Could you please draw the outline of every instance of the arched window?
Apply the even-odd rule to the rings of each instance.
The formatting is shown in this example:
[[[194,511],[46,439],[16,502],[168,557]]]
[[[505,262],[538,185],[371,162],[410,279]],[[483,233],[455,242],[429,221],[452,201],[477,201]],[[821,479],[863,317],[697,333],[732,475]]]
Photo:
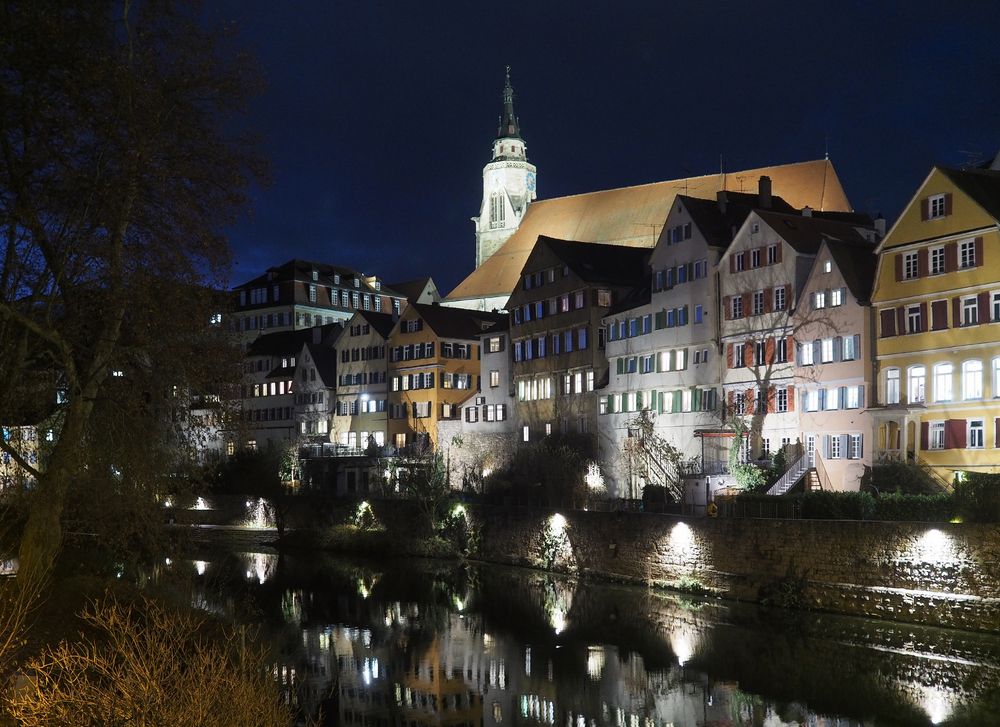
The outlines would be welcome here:
[[[911,366],[908,370],[907,395],[908,403],[920,403],[926,400],[925,390],[926,384],[926,371],[924,366],[919,365],[917,366]]]
[[[981,399],[983,394],[982,377],[983,371],[982,362],[978,360],[963,361],[962,368],[962,392],[964,400]]]
[[[940,363],[935,365],[933,369],[934,379],[934,400],[938,402],[944,402],[953,400],[953,372],[954,366],[950,363]]]
[[[897,368],[890,368],[886,370],[885,387],[885,404],[900,404],[900,370]]]

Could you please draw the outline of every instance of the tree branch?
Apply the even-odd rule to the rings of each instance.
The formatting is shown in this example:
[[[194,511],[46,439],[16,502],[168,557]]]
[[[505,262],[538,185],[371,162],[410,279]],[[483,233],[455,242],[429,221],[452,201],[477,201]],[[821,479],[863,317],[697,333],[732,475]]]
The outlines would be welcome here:
[[[0,450],[10,456],[15,462],[19,466],[25,470],[33,477],[37,480],[41,475],[41,471],[29,464],[19,452],[10,446],[8,442],[2,437],[0,437]]]

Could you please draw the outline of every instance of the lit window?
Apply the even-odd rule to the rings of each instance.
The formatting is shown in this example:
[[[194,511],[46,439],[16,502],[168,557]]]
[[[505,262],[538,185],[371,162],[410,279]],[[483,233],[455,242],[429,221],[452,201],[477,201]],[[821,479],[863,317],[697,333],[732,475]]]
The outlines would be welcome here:
[[[495,388],[499,386],[500,382],[500,374],[499,370],[491,370],[490,373],[490,384],[491,388]]]
[[[967,448],[984,448],[984,420],[980,419],[974,419],[969,421],[968,440]]]
[[[918,257],[918,253],[916,252],[905,253],[903,260],[903,279],[912,279],[917,278],[919,274]]]
[[[912,305],[907,308],[907,332],[911,334],[922,332],[921,310],[919,305]]]
[[[930,249],[930,272],[932,275],[943,274],[945,271],[945,252],[943,247],[938,247]]]
[[[774,289],[774,310],[784,310],[786,306],[786,296],[785,289],[783,286]]]
[[[929,426],[929,449],[943,449],[945,441],[945,426],[943,421],[938,421],[936,422],[931,422]]]
[[[975,242],[973,240],[961,242],[959,246],[959,265],[960,269],[975,267],[977,263],[976,259]]]
[[[886,371],[886,404],[900,404],[900,372],[898,368],[891,368]]]
[[[823,266],[823,272],[826,273],[830,273],[832,270],[832,262],[829,260],[825,260]]]
[[[944,194],[939,194],[928,197],[928,219],[934,219],[944,217],[946,207]]]
[[[843,289],[835,289],[831,291],[831,296],[830,305],[834,307],[839,306],[843,304]]]
[[[822,309],[826,307],[826,298],[825,291],[819,291],[814,294],[814,308],[818,309]]]
[[[799,358],[798,363],[801,365],[810,365],[814,364],[814,345],[808,342],[804,344],[799,344]]]
[[[833,361],[834,357],[834,338],[824,338],[821,342],[821,359],[822,363],[829,363]]]
[[[917,403],[924,402],[926,398],[925,385],[926,387],[926,371],[924,366],[920,365],[918,366],[913,366],[908,369],[908,377],[907,390],[909,403]]]
[[[976,296],[971,296],[962,299],[962,326],[978,325],[978,301]]]
[[[953,396],[953,389],[952,385],[953,377],[953,366],[949,363],[943,363],[934,365],[934,393],[935,401],[942,402],[947,401],[951,401]]]
[[[963,400],[969,400],[978,399],[982,398],[982,362],[977,360],[967,361],[962,364],[962,384]]]

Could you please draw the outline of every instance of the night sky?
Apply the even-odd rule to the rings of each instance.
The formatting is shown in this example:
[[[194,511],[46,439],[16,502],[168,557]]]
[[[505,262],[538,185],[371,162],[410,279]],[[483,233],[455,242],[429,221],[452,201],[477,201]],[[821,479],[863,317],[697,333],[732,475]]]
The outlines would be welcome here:
[[[473,269],[473,224],[481,199],[481,173],[496,133],[505,65],[511,65],[515,102],[530,161],[537,165],[540,199],[719,171],[720,153],[726,171],[821,158],[827,149],[854,207],[894,219],[934,162],[961,166],[990,158],[1000,149],[1000,4],[990,0],[953,2],[715,2],[711,0],[651,0],[647,2],[426,2],[219,0],[208,3],[208,13],[238,23],[244,43],[257,53],[269,86],[251,107],[251,123],[262,135],[272,170],[271,185],[256,192],[253,212],[230,230],[236,263],[231,282],[240,283],[292,257],[346,265],[391,281],[431,274],[444,294]]]

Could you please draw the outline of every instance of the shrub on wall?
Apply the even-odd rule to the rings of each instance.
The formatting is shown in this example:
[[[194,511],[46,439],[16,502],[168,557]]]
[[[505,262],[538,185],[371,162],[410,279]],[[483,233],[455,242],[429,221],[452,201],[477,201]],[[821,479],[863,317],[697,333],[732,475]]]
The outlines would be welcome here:
[[[875,512],[875,499],[868,492],[846,492],[812,491],[802,495],[802,518],[867,520],[872,518]]]
[[[974,522],[1000,522],[1000,474],[974,473],[969,473],[964,481],[955,483],[954,494],[955,508],[958,515],[964,520]]]
[[[893,521],[910,521],[949,522],[954,516],[956,507],[954,498],[948,492],[934,495],[906,495],[894,493],[880,495],[876,500],[874,519]]]

